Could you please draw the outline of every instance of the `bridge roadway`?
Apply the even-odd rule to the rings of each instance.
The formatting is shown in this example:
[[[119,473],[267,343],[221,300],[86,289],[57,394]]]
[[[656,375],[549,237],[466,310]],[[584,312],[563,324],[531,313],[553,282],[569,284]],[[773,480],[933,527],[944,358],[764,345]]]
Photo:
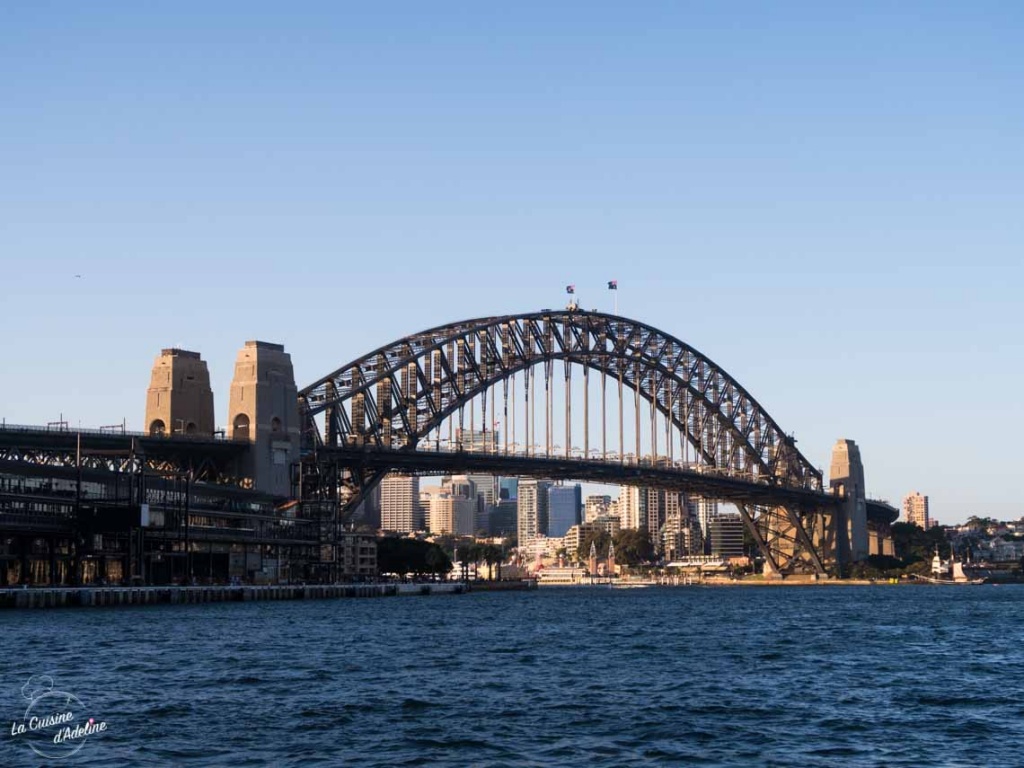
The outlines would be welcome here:
[[[748,479],[712,468],[689,469],[676,466],[658,466],[647,460],[628,462],[588,459],[580,457],[556,457],[468,451],[391,449],[366,446],[321,447],[317,451],[318,461],[336,462],[341,467],[359,470],[365,473],[383,473],[390,471],[419,475],[460,474],[470,473],[586,481],[598,483],[663,488],[739,504],[762,506],[789,506],[799,510],[813,510],[840,503],[837,497],[816,490]]]
[[[535,477],[666,488],[741,504],[764,505],[790,505],[799,510],[821,509],[841,502],[835,495],[814,490],[753,480],[709,467],[693,469],[652,465],[649,460],[639,462],[527,455],[522,453],[494,453],[445,450],[386,449],[367,446],[320,447],[317,452],[320,461],[336,462],[339,466],[374,473],[392,471],[421,475],[469,473]],[[43,427],[0,424],[0,467],[23,474],[47,474],[54,468],[72,469],[78,467],[95,479],[125,466],[132,459],[179,472],[192,471],[194,480],[237,485],[235,466],[250,448],[249,443],[209,437],[176,435],[168,437],[118,431],[48,429]],[[898,510],[883,501],[867,500],[868,518],[889,525],[898,518]]]
[[[649,461],[625,462],[570,457],[528,456],[521,453],[496,453],[456,450],[387,449],[368,444],[361,446],[319,447],[316,462],[323,464],[336,463],[338,467],[359,473],[368,480],[346,506],[350,512],[370,487],[391,471],[415,475],[472,474],[519,476],[660,488],[711,498],[735,504],[749,529],[754,533],[753,507],[784,507],[801,517],[826,512],[830,519],[844,501],[837,494],[777,483],[761,482],[712,468],[691,469],[678,466],[655,466]],[[870,530],[887,529],[898,517],[899,511],[885,501],[868,499],[866,503],[866,516]],[[763,550],[767,546],[760,534],[755,536]]]

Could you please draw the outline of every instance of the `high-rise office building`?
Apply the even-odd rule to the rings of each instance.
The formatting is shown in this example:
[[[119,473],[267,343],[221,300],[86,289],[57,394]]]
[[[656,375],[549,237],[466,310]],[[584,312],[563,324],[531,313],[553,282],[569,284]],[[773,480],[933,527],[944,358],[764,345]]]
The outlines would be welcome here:
[[[477,496],[481,497],[486,505],[494,505],[498,499],[498,492],[497,477],[491,475],[475,474],[470,474],[465,476],[473,482]]]
[[[456,529],[453,496],[439,488],[430,494],[429,500],[427,528],[431,534],[437,535],[454,534]]]
[[[389,474],[381,482],[380,506],[381,514],[380,526],[383,530],[402,533],[406,533],[422,529],[423,524],[420,503],[419,478],[412,476]]]
[[[710,554],[721,558],[738,557],[743,556],[743,534],[744,526],[740,515],[735,513],[721,513],[709,519],[710,537]]]
[[[591,522],[602,516],[608,515],[612,500],[609,495],[593,495],[586,497],[584,504],[585,509],[584,516],[584,522]]]
[[[684,502],[681,493],[655,488],[642,488],[630,486],[622,486],[618,501],[617,510],[622,529],[633,529],[646,528],[651,534],[653,540],[657,542],[659,532],[670,514],[680,513]]]
[[[702,532],[696,519],[691,517],[685,525],[683,535],[682,543],[685,555],[692,556],[696,556],[703,555],[705,551],[705,546]]]
[[[497,453],[499,444],[499,432],[495,430],[473,430],[457,428],[455,432],[456,445],[466,452],[476,452]]]
[[[499,494],[499,500],[510,500],[515,501],[518,496],[518,478],[514,477],[501,477],[498,482]]]
[[[478,529],[478,502],[476,498],[452,497],[454,532],[458,536],[474,536]]]
[[[719,515],[718,500],[702,497],[697,497],[692,500],[693,507],[692,508],[700,527],[703,539],[705,543],[705,549],[708,554],[712,554],[709,550],[711,539],[711,521]]]
[[[518,518],[518,539],[521,547],[539,536],[547,536],[549,517],[547,489],[551,486],[551,481],[531,479],[521,479],[518,486],[517,512]]]
[[[620,512],[622,504],[621,498],[613,498],[608,506],[607,516],[617,518],[621,521],[621,514]]]
[[[464,478],[446,478],[441,486],[426,487],[421,494],[421,503],[426,512],[426,528],[432,535],[472,535],[474,526],[473,517],[476,506],[475,496],[472,500],[465,495],[471,488]]]
[[[618,502],[620,522],[621,529],[637,529],[646,523],[647,501],[647,495],[645,491],[633,486],[622,486]]]
[[[475,498],[477,492],[476,485],[468,475],[456,475],[445,477],[442,482],[442,489],[454,496],[459,496],[463,498]]]
[[[517,533],[517,502],[514,500],[502,499],[495,505],[489,506],[488,523],[488,530],[491,536],[508,536]]]
[[[579,484],[569,485],[554,485],[548,488],[548,516],[549,522],[547,535],[551,537],[563,537],[572,526],[577,525],[581,522],[582,490]]]
[[[932,524],[929,512],[929,497],[916,491],[904,497],[902,504],[902,510],[906,522],[917,525],[923,529],[927,530]]]
[[[649,494],[649,501],[647,517],[650,536],[657,552],[670,559],[686,554],[693,554],[691,550],[695,538],[691,529],[696,526],[695,519],[691,514],[685,495],[677,491],[665,490],[653,499]],[[654,503],[658,504],[652,515],[651,507]],[[699,530],[696,540],[700,540]]]
[[[438,527],[446,529],[434,531],[438,533],[444,532],[464,536],[471,536],[487,525],[481,520],[483,507],[482,500],[478,494],[476,484],[470,475],[456,475],[445,479],[441,486],[442,498],[438,503]],[[448,521],[449,505],[451,517]]]
[[[668,516],[661,530],[660,541],[660,550],[666,560],[672,560],[690,556],[699,556],[704,554],[703,540],[699,525],[695,518],[680,513],[676,513]]]
[[[641,489],[641,494],[647,498],[640,520],[640,527],[644,527],[649,531],[656,548],[660,550],[658,535],[670,515],[679,515],[682,508],[682,494],[677,491],[672,491],[654,488]]]
[[[683,493],[676,491],[665,491],[664,514],[666,519],[671,516],[682,515],[686,513],[687,503],[687,499]]]
[[[372,528],[381,528],[381,484],[378,484],[365,494],[362,500],[353,512],[353,518]],[[420,508],[421,512],[425,508],[421,506]],[[422,526],[422,519],[420,523]]]

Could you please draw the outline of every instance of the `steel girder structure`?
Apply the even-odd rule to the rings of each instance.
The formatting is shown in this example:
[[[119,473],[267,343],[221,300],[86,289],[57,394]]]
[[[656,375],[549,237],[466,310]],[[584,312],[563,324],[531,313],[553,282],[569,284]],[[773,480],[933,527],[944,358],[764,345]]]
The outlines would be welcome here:
[[[157,475],[191,474],[195,481],[249,487],[252,480],[230,471],[234,458],[249,448],[245,444],[211,440],[207,441],[127,435],[17,428],[0,430],[0,462],[9,462],[14,465],[54,468],[77,468],[118,473],[145,472]]]
[[[576,458],[550,457],[467,451],[406,450],[344,445],[320,450],[320,458],[365,475],[392,471],[407,475],[453,475],[458,474],[505,475],[660,488],[750,506],[784,504],[801,509],[834,502],[833,498],[807,489],[755,483],[725,475],[653,464],[646,461],[640,464],[622,464],[598,459],[586,460]]]
[[[448,418],[458,415],[464,425],[464,407],[480,395],[485,409],[489,390],[493,404],[499,390],[506,424],[508,420],[509,388],[517,374],[543,365],[546,393],[557,361],[564,361],[567,382],[572,364],[598,372],[649,404],[658,413],[678,430],[681,441],[692,447],[702,471],[718,471],[754,485],[803,490],[822,494],[822,474],[797,450],[794,439],[786,434],[744,387],[710,359],[682,341],[641,322],[607,314],[570,309],[470,320],[430,329],[393,342],[351,362],[298,392],[303,424],[303,449],[307,476],[326,473],[319,458],[342,446],[401,452],[411,452]],[[816,519],[821,509],[793,504],[758,514],[742,502],[737,508],[765,557],[776,571],[791,571],[807,565],[823,575],[824,562],[812,539],[814,528],[829,524]],[[319,484],[320,492],[341,488],[343,505],[351,511],[387,471],[348,464],[338,479]],[[566,431],[571,430],[570,404],[566,406]],[[612,464],[624,464],[621,448]],[[527,399],[532,376],[524,376]],[[672,448],[666,436],[666,450],[671,457]],[[636,434],[639,449],[639,407]]]

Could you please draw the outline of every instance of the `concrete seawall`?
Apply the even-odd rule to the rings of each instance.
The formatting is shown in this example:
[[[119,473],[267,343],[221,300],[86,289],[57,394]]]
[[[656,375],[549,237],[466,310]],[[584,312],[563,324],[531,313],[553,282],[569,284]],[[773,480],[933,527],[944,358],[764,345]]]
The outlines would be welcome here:
[[[201,586],[44,588],[0,589],[0,608],[26,608],[95,607],[167,604],[187,604],[281,600],[315,600],[324,599],[413,595],[460,594],[467,591],[464,584],[456,582],[412,584],[383,583],[379,584],[352,584],[273,586]]]

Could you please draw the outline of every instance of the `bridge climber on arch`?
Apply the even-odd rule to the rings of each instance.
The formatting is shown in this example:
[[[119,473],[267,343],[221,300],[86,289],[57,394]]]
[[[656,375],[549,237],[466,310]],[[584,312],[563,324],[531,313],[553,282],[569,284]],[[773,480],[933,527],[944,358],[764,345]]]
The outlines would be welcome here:
[[[393,342],[351,362],[298,392],[304,458],[300,465],[300,497],[305,501],[334,502],[344,520],[388,471],[427,473],[475,471],[666,487],[734,502],[771,571],[786,572],[806,570],[824,575],[834,559],[835,503],[823,491],[821,474],[746,389],[710,359],[677,338],[633,319],[573,309],[468,320],[423,331]],[[491,428],[492,421],[503,426],[500,438]],[[537,430],[538,400],[544,427]]]

